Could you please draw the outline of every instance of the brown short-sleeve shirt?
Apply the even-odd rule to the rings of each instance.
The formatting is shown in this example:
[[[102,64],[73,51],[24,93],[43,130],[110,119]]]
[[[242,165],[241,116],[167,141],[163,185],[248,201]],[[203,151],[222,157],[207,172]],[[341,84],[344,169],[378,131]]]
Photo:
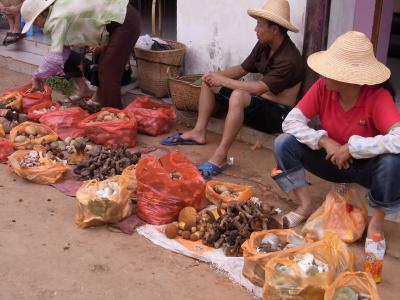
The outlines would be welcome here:
[[[269,56],[271,48],[267,44],[257,43],[250,54],[241,65],[244,70],[250,73],[261,73],[263,76],[262,80],[270,89],[273,94],[278,94],[286,89],[294,86],[304,79],[305,71],[305,61],[294,44],[289,37],[286,35],[285,39],[275,53],[270,58]]]

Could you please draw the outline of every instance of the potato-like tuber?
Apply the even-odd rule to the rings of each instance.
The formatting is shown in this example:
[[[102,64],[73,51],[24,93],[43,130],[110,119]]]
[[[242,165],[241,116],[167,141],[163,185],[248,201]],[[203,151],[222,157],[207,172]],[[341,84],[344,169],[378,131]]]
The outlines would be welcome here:
[[[29,137],[29,135],[33,135],[33,136],[37,135],[38,132],[35,126],[34,125],[30,125],[25,128],[25,132]]]
[[[184,222],[186,226],[185,225],[185,230],[191,231],[189,230],[193,229],[191,228],[196,226],[196,221],[197,213],[195,208],[189,206],[182,209],[179,214],[178,221],[180,222]]]
[[[167,226],[166,224],[165,230],[165,234],[169,239],[173,239],[176,238],[178,231],[178,229],[176,225],[174,224],[168,224]]]
[[[182,235],[183,239],[189,240],[191,236],[191,235],[190,231],[183,231]]]

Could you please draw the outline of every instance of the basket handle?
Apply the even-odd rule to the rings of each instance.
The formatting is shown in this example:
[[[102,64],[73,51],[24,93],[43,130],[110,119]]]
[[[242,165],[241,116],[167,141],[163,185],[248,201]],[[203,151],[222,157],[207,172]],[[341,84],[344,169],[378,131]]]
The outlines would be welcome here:
[[[162,32],[162,21],[163,23],[162,17],[163,13],[162,6],[162,0],[153,0],[152,3],[152,36],[161,36]],[[157,1],[158,1],[158,32],[156,32],[156,11]]]

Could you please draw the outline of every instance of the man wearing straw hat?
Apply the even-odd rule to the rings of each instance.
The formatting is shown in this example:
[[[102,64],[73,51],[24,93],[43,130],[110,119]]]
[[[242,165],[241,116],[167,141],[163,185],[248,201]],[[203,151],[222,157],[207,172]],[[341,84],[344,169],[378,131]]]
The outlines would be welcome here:
[[[385,86],[390,76],[390,70],[375,58],[372,43],[363,33],[352,31],[338,37],[328,50],[316,53],[310,56],[307,61],[310,68],[321,75],[321,79],[316,82],[293,110],[289,113],[282,126],[285,133],[279,136],[275,141],[274,153],[281,173],[272,177],[285,192],[293,191],[299,204],[299,208],[283,217],[285,227],[295,227],[306,219],[312,211],[312,202],[308,189],[304,169],[326,180],[343,183],[357,183],[369,189],[369,202],[373,209],[373,215],[368,228],[368,236],[371,237],[374,232],[382,232],[385,212],[400,210],[400,186],[396,179],[400,177],[400,115],[393,100],[393,96]],[[316,116],[320,117],[321,130],[315,130],[307,125],[310,120]]]
[[[182,134],[178,133],[161,140],[162,145],[183,145],[204,144],[206,140],[206,129],[216,101],[228,108],[222,140],[211,158],[206,162],[200,165],[199,169],[206,179],[221,173],[229,150],[243,122],[255,129],[269,133],[281,132],[281,125],[284,118],[296,102],[297,94],[304,76],[305,64],[299,52],[287,34],[287,31],[298,32],[297,28],[290,23],[290,10],[289,3],[285,0],[269,0],[262,9],[249,9],[248,14],[257,20],[256,31],[258,42],[250,54],[241,65],[228,68],[221,72],[211,72],[204,75],[199,104],[199,115],[194,129]],[[245,81],[239,80],[248,73],[259,73],[263,76],[260,80],[252,81]]]

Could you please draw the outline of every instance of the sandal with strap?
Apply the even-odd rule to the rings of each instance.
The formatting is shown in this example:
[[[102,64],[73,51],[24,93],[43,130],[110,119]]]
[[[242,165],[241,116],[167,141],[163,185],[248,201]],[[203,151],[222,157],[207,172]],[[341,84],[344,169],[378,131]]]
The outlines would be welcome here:
[[[289,212],[289,213],[283,216],[282,219],[282,225],[284,229],[287,229],[299,226],[301,224],[306,221],[308,217],[306,216],[301,215],[295,212]]]

